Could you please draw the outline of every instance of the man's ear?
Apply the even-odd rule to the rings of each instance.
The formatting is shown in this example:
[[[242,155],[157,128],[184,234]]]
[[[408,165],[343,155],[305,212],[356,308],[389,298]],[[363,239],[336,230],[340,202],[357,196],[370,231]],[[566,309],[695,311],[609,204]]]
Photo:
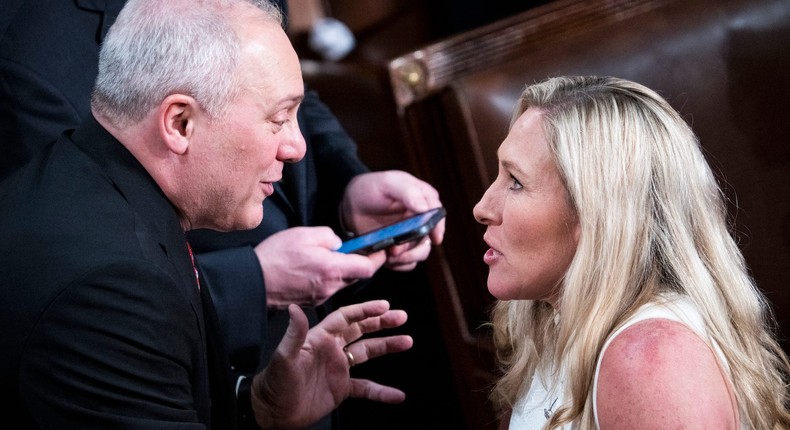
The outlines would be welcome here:
[[[183,155],[187,150],[193,135],[198,107],[196,100],[189,96],[181,94],[172,94],[165,98],[160,105],[158,118],[161,137],[170,151],[179,155]]]

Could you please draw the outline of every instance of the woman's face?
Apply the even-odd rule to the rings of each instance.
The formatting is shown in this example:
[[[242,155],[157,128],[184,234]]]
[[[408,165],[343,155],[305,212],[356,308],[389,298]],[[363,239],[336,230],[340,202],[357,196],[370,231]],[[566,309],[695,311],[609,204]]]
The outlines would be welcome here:
[[[576,214],[569,202],[566,190],[549,149],[542,127],[542,113],[532,107],[519,117],[498,150],[499,165],[497,178],[474,208],[475,219],[487,227],[484,239],[489,248],[483,259],[489,266],[488,289],[492,295],[501,300],[526,299],[544,300],[555,306],[559,295],[558,286],[574,256],[578,241],[580,229]]]

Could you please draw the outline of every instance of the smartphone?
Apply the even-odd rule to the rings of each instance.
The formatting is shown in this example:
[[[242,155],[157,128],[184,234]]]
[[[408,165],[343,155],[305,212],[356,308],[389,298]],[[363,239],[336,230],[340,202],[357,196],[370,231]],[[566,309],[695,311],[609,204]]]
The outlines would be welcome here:
[[[353,238],[344,242],[337,252],[367,255],[394,245],[401,244],[422,238],[428,234],[446,214],[444,207],[438,207],[400,221]]]

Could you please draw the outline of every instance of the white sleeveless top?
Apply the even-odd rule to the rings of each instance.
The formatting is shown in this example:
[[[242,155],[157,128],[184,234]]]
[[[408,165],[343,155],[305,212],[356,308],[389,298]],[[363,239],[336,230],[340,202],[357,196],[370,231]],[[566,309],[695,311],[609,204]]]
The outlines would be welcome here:
[[[663,318],[679,322],[690,328],[707,343],[712,345],[718,360],[725,372],[729,372],[729,366],[720,348],[716,342],[709,338],[701,316],[695,306],[684,296],[677,296],[666,302],[658,303],[651,303],[644,305],[620,327],[608,337],[597,360],[593,384],[593,404],[596,428],[600,428],[598,423],[597,402],[597,388],[601,361],[604,353],[614,338],[627,328],[641,321],[654,318]],[[547,384],[552,383],[551,379],[544,376],[536,375],[533,379],[529,392],[517,401],[512,412],[509,426],[510,430],[534,430],[542,428],[558,405],[563,403],[565,372],[561,372],[558,383],[549,388]],[[560,430],[573,430],[579,427],[578,423],[564,425]],[[745,417],[741,414],[741,429],[749,429],[744,423]]]
[[[534,375],[528,394],[518,399],[512,411],[509,425],[509,429],[514,430],[539,430],[546,423],[558,406],[563,403],[563,392],[565,377],[564,372],[560,377],[560,382],[556,384],[549,389],[546,384],[551,382],[542,375]],[[566,425],[560,428],[563,430],[572,430],[578,426]]]

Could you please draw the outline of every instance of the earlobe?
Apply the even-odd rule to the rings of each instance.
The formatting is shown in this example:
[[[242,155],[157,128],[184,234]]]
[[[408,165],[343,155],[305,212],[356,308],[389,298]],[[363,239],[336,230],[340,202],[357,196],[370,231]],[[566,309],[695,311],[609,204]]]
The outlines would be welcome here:
[[[578,245],[580,239],[581,233],[581,225],[579,220],[577,216],[573,226],[573,232],[575,243]]]
[[[188,149],[193,133],[195,117],[194,117],[196,102],[193,98],[182,94],[174,94],[165,98],[160,105],[159,123],[160,125],[160,133],[169,150],[179,155],[183,155]]]

